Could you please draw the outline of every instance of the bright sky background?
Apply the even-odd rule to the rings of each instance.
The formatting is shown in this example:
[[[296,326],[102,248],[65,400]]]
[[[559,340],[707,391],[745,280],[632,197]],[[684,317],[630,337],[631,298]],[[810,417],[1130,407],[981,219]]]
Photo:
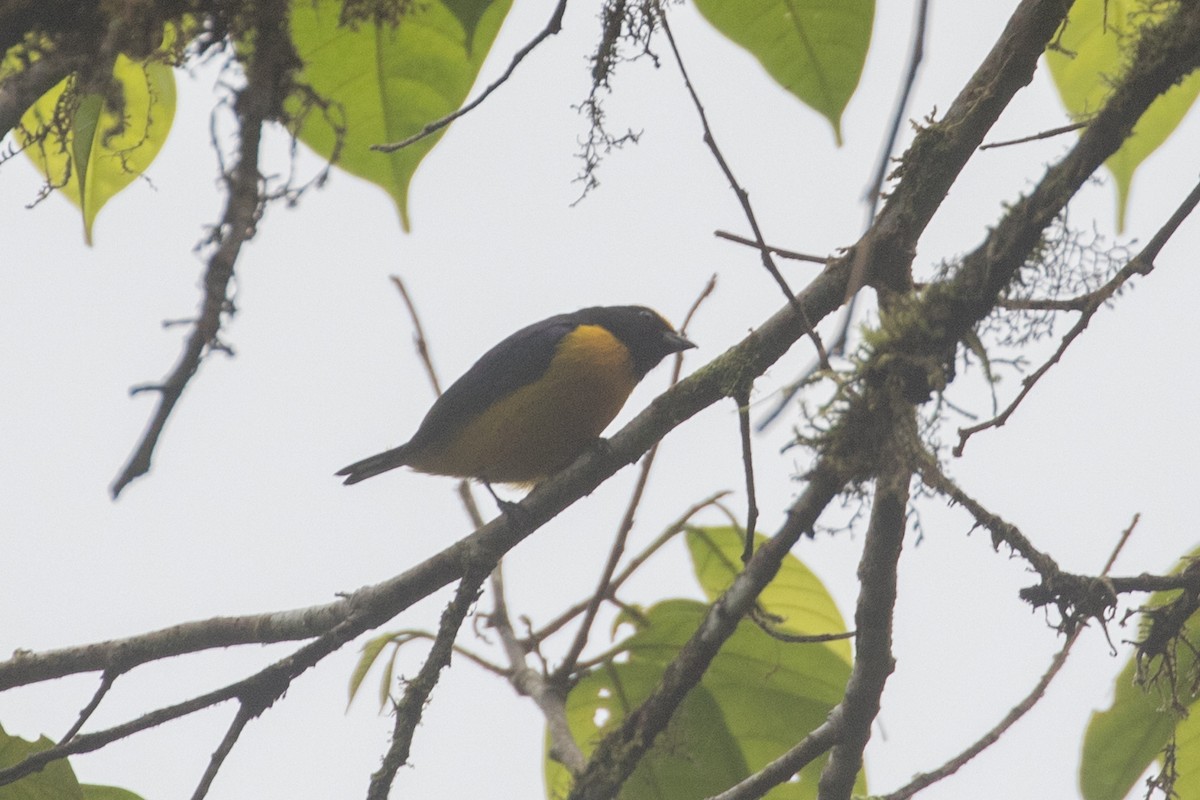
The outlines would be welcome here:
[[[223,333],[238,357],[210,357],[190,386],[161,440],[152,472],[111,503],[107,490],[152,412],[153,396],[128,397],[129,386],[159,380],[176,361],[184,329],[159,324],[194,314],[202,265],[193,248],[222,208],[208,124],[218,74],[212,65],[180,76],[180,105],[169,141],[148,175],[101,212],[89,250],[76,209],[57,196],[26,212],[40,180],[23,156],[0,166],[0,213],[7,222],[0,322],[0,524],[6,551],[0,562],[0,652],[78,645],[197,619],[314,605],[402,571],[470,532],[450,480],[398,471],[349,489],[331,476],[338,467],[407,439],[432,400],[391,275],[402,274],[419,306],[443,381],[452,380],[492,343],[533,320],[590,304],[643,303],[678,321],[712,273],[720,282],[690,331],[697,343],[684,372],[718,355],[783,303],[752,251],[713,238],[713,229],[748,230],[735,200],[702,143],[700,129],[672,62],[625,64],[606,106],[613,127],[644,130],[642,142],[605,160],[601,189],[574,208],[577,141],[587,128],[570,106],[584,98],[598,25],[593,4],[570,6],[563,31],[534,53],[500,92],[453,128],[418,172],[410,198],[413,233],[405,236],[384,193],[342,173],[292,209],[273,204],[238,265],[236,317]],[[1196,544],[1199,384],[1187,349],[1194,340],[1200,222],[1192,219],[1114,310],[1105,310],[1003,430],[979,434],[950,468],[962,485],[1071,570],[1095,573],[1136,511],[1144,517],[1114,572],[1164,571]],[[866,762],[872,793],[884,793],[942,762],[996,723],[1036,682],[1061,640],[1015,595],[1034,580],[1021,562],[995,552],[962,512],[922,502],[923,540],[904,551],[896,628],[896,666]],[[881,3],[863,81],[843,120],[846,146],[836,149],[828,124],[773,84],[753,59],[714,33],[689,6],[673,7],[673,27],[724,153],[750,195],[770,243],[818,254],[851,244],[862,230],[864,193],[893,107],[913,17],[910,3]],[[387,743],[392,719],[375,714],[372,689],[346,712],[346,684],[358,651],[351,646],[300,678],[277,705],[251,724],[212,788],[211,798],[360,796]],[[395,797],[541,797],[542,723],[534,705],[461,658],[437,687]],[[1081,732],[1126,659],[1092,629],[1042,704],[991,751],[922,797],[1074,797]],[[634,476],[630,468],[531,537],[506,562],[511,610],[542,622],[592,590]],[[692,502],[723,488],[744,503],[733,403],[706,410],[667,439],[630,547],[637,551]],[[922,240],[916,264],[924,271],[977,245],[1003,210],[1075,141],[1070,137],[978,154]],[[121,785],[151,799],[189,796],[235,709],[227,705],[72,760],[83,781]],[[911,118],[944,111],[997,36],[1015,3],[935,3]],[[286,645],[199,654],[141,668],[121,680],[88,727],[96,730],[240,678],[295,648]],[[1144,242],[1195,182],[1200,123],[1194,115],[1136,177],[1127,234]],[[0,721],[12,734],[61,736],[92,693],[99,676],[81,676],[0,695]],[[762,531],[773,533],[800,485],[806,454],[779,450],[791,431],[786,423],[756,440]],[[796,549],[852,616],[861,534],[806,539]],[[1013,139],[1065,122],[1045,72],[1012,104],[989,140]],[[668,596],[700,596],[680,545],[663,551],[623,594],[645,605]],[[553,4],[517,2],[480,80],[489,82],[544,23]],[[1071,209],[1072,224],[1112,235],[1112,185],[1091,185]],[[811,357],[802,343],[756,387],[764,402]],[[978,372],[954,383],[951,400],[986,415],[991,405]],[[435,626],[446,592],[396,618],[387,629]],[[665,385],[666,367],[649,375],[617,422],[627,420]],[[272,168],[286,170],[285,137],[271,136]],[[797,290],[817,271],[811,264],[786,266]],[[425,651],[414,646],[400,661],[412,675]],[[998,389],[1005,403],[1019,386],[1010,372]],[[497,656],[467,631],[460,642]],[[320,162],[305,154],[300,170],[312,175]],[[1112,626],[1116,644],[1135,632]]]

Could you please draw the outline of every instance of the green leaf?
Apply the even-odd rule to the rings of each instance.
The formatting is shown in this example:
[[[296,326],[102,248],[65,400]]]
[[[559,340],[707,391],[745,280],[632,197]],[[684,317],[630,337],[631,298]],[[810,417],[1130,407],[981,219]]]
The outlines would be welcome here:
[[[61,190],[82,212],[86,242],[91,246],[93,223],[102,206],[147,170],[165,142],[174,117],[176,100],[174,76],[171,67],[154,59],[140,64],[118,54],[112,72],[113,83],[107,95],[77,92],[75,77],[67,78],[44,95],[26,112],[15,133],[23,148],[46,178],[49,185]]]
[[[841,697],[851,668],[828,648],[815,644],[788,644],[772,638],[751,623],[742,623],[713,661],[698,687],[689,694],[679,713],[621,791],[621,800],[682,800],[708,796],[738,782],[775,759],[821,723]],[[586,675],[572,690],[566,701],[570,729],[585,755],[657,686],[666,667],[698,627],[707,610],[703,604],[686,600],[667,600],[649,609],[642,627],[625,642],[628,661],[611,663]],[[798,780],[778,786],[765,796],[771,800],[806,800],[816,797],[817,780],[824,758],[803,769]],[[564,797],[570,778],[564,768],[546,758],[547,797]],[[866,793],[865,780],[861,775],[855,791]]]
[[[1141,776],[1159,757],[1180,721],[1172,709],[1170,678],[1164,674],[1148,688],[1138,684],[1135,658],[1131,657],[1116,680],[1113,703],[1108,710],[1093,713],[1085,733],[1080,766],[1080,789],[1085,800],[1122,800]],[[1188,645],[1176,648],[1175,680],[1177,696],[1191,708],[1193,718],[1197,716],[1197,706],[1190,682],[1198,666],[1195,652]],[[1152,608],[1168,603],[1178,592],[1154,592],[1145,607]],[[1200,618],[1194,613],[1185,626],[1189,641],[1195,642],[1200,631]],[[1192,559],[1200,555],[1198,548],[1184,559]],[[1199,758],[1191,764],[1200,765]]]
[[[801,635],[841,633],[847,630],[843,617],[823,584],[799,559],[789,555],[784,559],[779,572],[759,597],[759,604],[768,613],[781,619],[776,625],[785,632]],[[741,571],[741,555],[744,545],[740,533],[732,527],[701,528],[688,527],[686,539],[696,575],[707,597],[712,601],[721,595]],[[850,640],[841,639],[822,643],[849,664],[852,660]],[[756,549],[767,539],[760,534],[755,534]]]
[[[83,800],[84,795],[69,763],[64,758],[47,764],[43,769],[6,786],[0,787],[0,800]],[[34,742],[6,734],[0,726],[0,768],[11,767],[33,754],[52,747],[54,743],[44,735]]]
[[[348,705],[352,702],[371,668],[374,664],[385,647],[390,643],[394,643],[399,634],[393,633],[384,633],[369,640],[362,645],[360,657],[352,672],[349,685],[348,698]],[[390,669],[386,669],[384,678],[385,686],[390,684]],[[387,696],[386,691],[381,700],[381,706],[386,703]]]
[[[628,800],[708,797],[738,781],[747,771],[739,749],[724,725],[719,708],[708,691],[699,686],[685,700],[656,747],[641,763],[626,783],[619,797]],[[573,735],[584,744],[585,753],[590,753],[595,741],[616,726],[628,713],[645,700],[661,678],[662,671],[654,664],[634,663],[613,665],[590,673],[575,686],[568,699],[567,716]],[[562,798],[569,792],[571,778],[563,766],[546,759],[548,798]]]
[[[141,796],[128,790],[118,787],[85,784],[81,786],[83,800],[144,800]]]
[[[1093,713],[1085,733],[1080,768],[1080,789],[1085,800],[1122,800],[1146,769],[1156,760],[1175,728],[1176,718],[1163,709],[1161,699],[1156,693],[1148,693],[1134,683],[1135,665],[1132,658],[1117,678],[1113,704],[1107,711]]]
[[[874,0],[696,0],[697,9],[718,31],[753,54],[772,77],[788,91],[829,120],[838,144],[842,143],[841,116],[858,84],[870,42],[874,13]]]
[[[1200,797],[1200,714],[1192,713],[1180,722],[1176,731],[1176,760],[1178,775],[1174,787],[1178,798],[1190,799]]]
[[[292,37],[305,66],[297,81],[310,87],[321,105],[294,97],[288,106],[301,141],[345,170],[383,188],[394,200],[405,231],[409,229],[407,198],[409,184],[421,160],[433,148],[441,132],[391,154],[372,151],[370,145],[399,141],[420,131],[426,125],[458,109],[465,100],[511,4],[511,0],[427,0],[409,5],[396,26],[363,22],[348,26],[339,25],[342,0],[294,0],[292,7]]]
[[[1141,27],[1158,22],[1166,12],[1165,4],[1149,4],[1141,0],[1077,0],[1072,7],[1058,47],[1047,50],[1046,60],[1063,104],[1072,117],[1084,120],[1101,109],[1124,70],[1137,43]],[[1165,142],[1191,108],[1200,92],[1200,72],[1194,74],[1158,98],[1137,123],[1133,134],[1105,163],[1114,178],[1117,194],[1118,229],[1123,231],[1128,200],[1134,174],[1139,165]]]

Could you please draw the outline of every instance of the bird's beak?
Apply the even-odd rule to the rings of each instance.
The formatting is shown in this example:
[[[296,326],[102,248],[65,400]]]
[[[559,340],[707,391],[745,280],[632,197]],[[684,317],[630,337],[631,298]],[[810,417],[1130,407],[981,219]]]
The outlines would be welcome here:
[[[667,347],[668,352],[674,353],[698,347],[697,345],[677,332],[669,331],[664,334],[663,339]]]

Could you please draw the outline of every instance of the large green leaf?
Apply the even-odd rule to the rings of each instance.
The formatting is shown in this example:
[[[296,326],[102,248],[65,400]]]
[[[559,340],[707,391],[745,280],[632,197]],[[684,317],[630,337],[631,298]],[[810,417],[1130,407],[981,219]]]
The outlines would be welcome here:
[[[622,790],[621,800],[690,800],[722,790],[765,766],[822,723],[842,696],[850,665],[826,646],[785,643],[769,636],[751,623],[742,623],[716,657],[697,688],[688,697],[679,714]],[[644,699],[658,683],[666,667],[701,624],[707,609],[703,604],[686,600],[667,600],[648,610],[638,631],[626,641],[628,661],[611,663],[583,678],[570,693],[566,706],[572,733],[586,756],[590,754],[598,741]],[[772,800],[806,800],[816,797],[817,780],[824,758],[802,770],[799,780],[778,786],[766,796]],[[546,758],[547,797],[562,797],[570,782],[565,769]],[[865,794],[865,782],[861,775],[855,791]]]
[[[50,762],[43,769],[6,786],[0,787],[0,800],[83,800],[84,795],[69,763],[64,759]],[[53,746],[53,742],[44,736],[33,742],[6,734],[0,726],[0,768],[11,767],[29,756]]]
[[[777,627],[787,633],[802,635],[842,633],[847,630],[843,617],[825,587],[810,569],[794,556],[787,555],[778,573],[759,597],[759,603],[766,612],[778,618]],[[702,528],[688,527],[686,539],[697,578],[710,601],[714,600],[725,591],[741,571],[741,555],[744,545],[740,532],[731,527]],[[823,643],[850,664],[852,658],[850,642],[847,638]],[[766,540],[763,535],[755,534],[756,549]]]
[[[718,31],[753,54],[779,84],[829,120],[840,146],[842,139],[840,124],[842,114],[858,84],[870,42],[874,13],[874,0],[696,0],[696,7]]]
[[[82,212],[86,242],[91,245],[93,222],[102,207],[148,168],[164,144],[172,124],[176,102],[174,77],[171,67],[154,59],[141,64],[119,54],[114,62],[112,88],[108,95],[77,92],[74,78],[67,78],[44,95],[25,113],[15,133],[23,148],[47,179],[49,185],[61,190]]]
[[[1140,27],[1157,22],[1166,11],[1167,4],[1150,4],[1142,0],[1077,0],[1072,7],[1058,46],[1047,50],[1046,59],[1063,104],[1074,118],[1085,119],[1102,108],[1125,67],[1136,44]],[[1133,135],[1105,163],[1114,178],[1117,194],[1118,229],[1123,229],[1132,180],[1137,167],[1169,137],[1194,103],[1200,91],[1200,73],[1196,73],[1155,100],[1137,124]]]
[[[292,7],[292,37],[305,66],[297,80],[309,87],[326,107],[307,106],[295,97],[288,108],[298,119],[298,138],[327,158],[333,158],[339,147],[338,166],[383,188],[394,200],[405,231],[409,228],[407,197],[409,183],[419,164],[440,137],[440,133],[388,155],[370,150],[371,145],[399,141],[420,131],[427,124],[457,110],[466,97],[511,5],[511,0],[423,0],[408,5],[397,24],[365,22],[339,25],[343,0],[294,0]]]
[[[718,706],[705,688],[699,687],[687,697],[656,748],[642,762],[627,782],[619,796],[624,800],[669,800],[673,798],[701,798],[715,794],[738,780],[747,770],[739,749],[724,725]],[[599,738],[618,725],[625,715],[645,700],[661,679],[662,671],[656,664],[632,663],[612,664],[589,674],[576,685],[568,698],[567,715],[572,732],[586,754],[590,754]],[[569,792],[570,782],[568,772],[555,762],[546,761],[548,798],[562,798]]]
[[[1093,713],[1085,733],[1080,766],[1080,787],[1084,800],[1120,800],[1126,796],[1142,774],[1157,760],[1181,721],[1172,709],[1172,693],[1197,716],[1197,695],[1192,690],[1191,682],[1198,666],[1196,655],[1191,646],[1183,642],[1176,650],[1173,689],[1170,675],[1163,671],[1147,688],[1138,684],[1135,658],[1131,658],[1116,680],[1113,703],[1108,710]],[[1190,643],[1200,642],[1200,620],[1195,614],[1186,622],[1185,631]],[[1152,608],[1164,605],[1176,596],[1178,592],[1157,592],[1152,595],[1146,607]],[[1200,769],[1200,760],[1191,762],[1191,773],[1195,776]],[[1200,555],[1199,549],[1185,557],[1184,564]],[[1177,732],[1180,739],[1185,738],[1182,724]],[[1194,739],[1194,727],[1190,727],[1186,736]]]
[[[1180,721],[1176,731],[1176,753],[1177,777],[1174,788],[1177,796],[1183,800],[1191,800],[1200,796],[1200,714],[1192,712],[1186,719]]]
[[[142,797],[128,790],[118,787],[85,784],[81,786],[82,792],[83,800],[142,800]]]

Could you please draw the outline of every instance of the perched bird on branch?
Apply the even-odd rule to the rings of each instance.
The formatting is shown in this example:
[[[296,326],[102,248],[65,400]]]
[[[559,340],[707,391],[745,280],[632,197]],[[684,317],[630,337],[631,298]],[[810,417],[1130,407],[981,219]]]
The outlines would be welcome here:
[[[403,465],[424,473],[479,479],[490,487],[491,483],[530,484],[561,470],[577,458],[615,417],[638,382],[666,356],[695,346],[655,311],[641,306],[593,307],[551,317],[517,331],[489,350],[437,399],[409,442],[350,465],[336,472],[349,485]]]

